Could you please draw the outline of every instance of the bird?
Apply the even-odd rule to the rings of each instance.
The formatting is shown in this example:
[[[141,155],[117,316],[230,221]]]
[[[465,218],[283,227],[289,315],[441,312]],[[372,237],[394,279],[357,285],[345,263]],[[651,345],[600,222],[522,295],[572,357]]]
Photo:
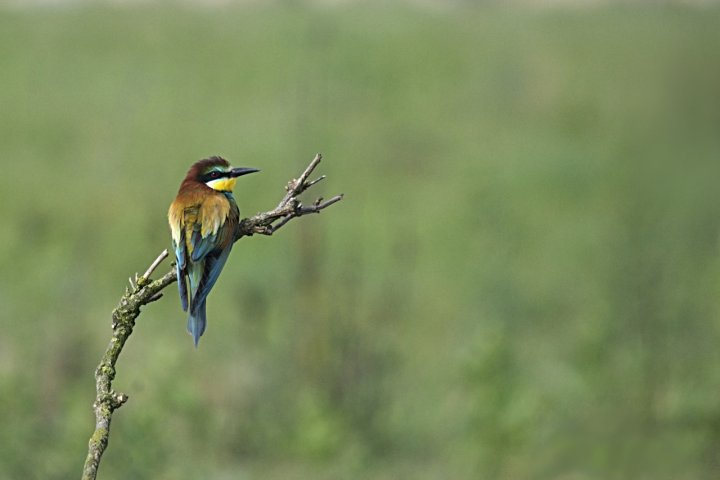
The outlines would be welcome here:
[[[168,218],[176,261],[176,270],[180,300],[183,311],[188,312],[187,330],[192,336],[196,348],[206,328],[206,299],[215,284],[226,262],[232,248],[239,223],[240,213],[232,192],[238,177],[259,171],[258,169],[245,167],[233,168],[227,160],[217,155],[196,162],[190,168],[181,184],[176,197],[169,207]]]

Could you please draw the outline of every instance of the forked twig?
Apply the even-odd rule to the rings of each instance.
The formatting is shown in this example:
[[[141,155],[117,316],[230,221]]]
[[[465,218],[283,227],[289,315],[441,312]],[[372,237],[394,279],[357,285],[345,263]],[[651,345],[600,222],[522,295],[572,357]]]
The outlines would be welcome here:
[[[310,206],[304,206],[297,197],[325,178],[325,174],[312,181],[307,181],[310,175],[322,160],[322,155],[318,153],[302,173],[299,178],[289,181],[286,187],[287,192],[276,208],[268,212],[261,213],[241,221],[236,236],[236,240],[244,236],[255,234],[271,235],[293,219],[311,213],[316,213],[343,199],[343,194],[337,195],[324,202],[320,197]]]

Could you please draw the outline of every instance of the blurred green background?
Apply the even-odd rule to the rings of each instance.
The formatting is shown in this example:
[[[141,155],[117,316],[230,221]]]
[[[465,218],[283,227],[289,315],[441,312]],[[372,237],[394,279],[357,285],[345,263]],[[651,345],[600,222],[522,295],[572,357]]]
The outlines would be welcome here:
[[[197,350],[192,345],[173,284],[164,299],[145,308],[118,364],[115,388],[131,397],[116,414],[99,478],[212,479],[717,479],[720,475],[720,197],[720,7],[669,2],[503,6],[495,2],[277,2],[264,4],[82,3],[0,7],[0,209],[4,223],[0,231],[0,479],[62,479],[79,477],[93,425],[94,369],[110,338],[110,315],[132,274],[143,270],[169,242],[166,210],[191,162],[210,155],[223,155],[236,165],[262,168],[262,173],[239,180],[235,196],[245,215],[272,208],[317,150],[326,154],[316,195],[346,194],[346,199],[321,215],[294,221],[276,236],[247,238],[238,243],[208,303],[209,327]]]

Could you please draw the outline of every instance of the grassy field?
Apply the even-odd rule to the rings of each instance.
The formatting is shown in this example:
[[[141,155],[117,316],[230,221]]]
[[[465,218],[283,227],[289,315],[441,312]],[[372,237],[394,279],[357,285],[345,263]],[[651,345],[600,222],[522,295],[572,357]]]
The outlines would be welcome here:
[[[189,164],[214,153],[263,172],[240,180],[235,197],[246,216],[275,206],[284,186],[319,151],[325,153],[319,194],[346,193],[345,200],[322,215],[299,220],[271,238],[247,238],[238,243],[208,303],[209,328],[195,351],[174,288],[144,311],[119,363],[115,387],[131,398],[117,414],[99,478],[210,479],[688,479],[716,479],[720,474],[720,255],[718,239],[720,224],[720,10],[673,6],[531,9],[460,6],[438,10],[375,4],[323,8],[280,3],[211,10],[162,6],[0,9],[0,159],[0,202],[4,227],[0,229],[0,479],[62,479],[79,477],[93,423],[94,369],[110,337],[109,319],[130,275],[145,268],[170,241],[164,215]]]

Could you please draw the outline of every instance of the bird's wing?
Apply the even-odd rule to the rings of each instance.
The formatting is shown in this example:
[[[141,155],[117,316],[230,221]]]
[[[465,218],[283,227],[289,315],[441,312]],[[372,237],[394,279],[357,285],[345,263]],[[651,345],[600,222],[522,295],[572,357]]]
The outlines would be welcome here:
[[[198,306],[204,302],[219,276],[224,266],[232,248],[232,243],[218,253],[213,253],[206,256],[204,260],[204,266],[202,276],[193,295],[193,306]]]
[[[183,311],[187,311],[188,307],[187,277],[184,234],[183,232],[180,245],[176,245],[174,241],[173,242],[176,258],[176,272],[178,284],[179,294]]]
[[[190,257],[193,262],[197,262],[201,260],[209,253],[217,247],[217,233],[208,235],[204,237],[202,235],[200,225],[195,224],[197,228],[193,230],[190,242],[192,246],[192,253]]]
[[[176,272],[178,283],[179,294],[183,310],[186,311],[188,307],[187,280],[186,281],[187,271],[187,254],[184,224],[184,210],[173,202],[170,208],[168,217],[172,233],[172,244],[175,255],[176,263]]]
[[[219,276],[232,248],[235,231],[239,218],[239,212],[236,205],[223,195],[218,195],[204,200],[197,213],[191,229],[186,230],[190,236],[188,244],[189,256],[189,276],[191,295],[191,313],[202,305]]]
[[[222,249],[225,245],[220,239],[225,239],[224,230],[228,216],[231,210],[231,205],[227,198],[223,195],[218,194],[207,198],[203,201],[197,213],[196,220],[193,224],[193,230],[191,238],[192,251],[190,258],[193,262],[199,261],[215,249]]]

